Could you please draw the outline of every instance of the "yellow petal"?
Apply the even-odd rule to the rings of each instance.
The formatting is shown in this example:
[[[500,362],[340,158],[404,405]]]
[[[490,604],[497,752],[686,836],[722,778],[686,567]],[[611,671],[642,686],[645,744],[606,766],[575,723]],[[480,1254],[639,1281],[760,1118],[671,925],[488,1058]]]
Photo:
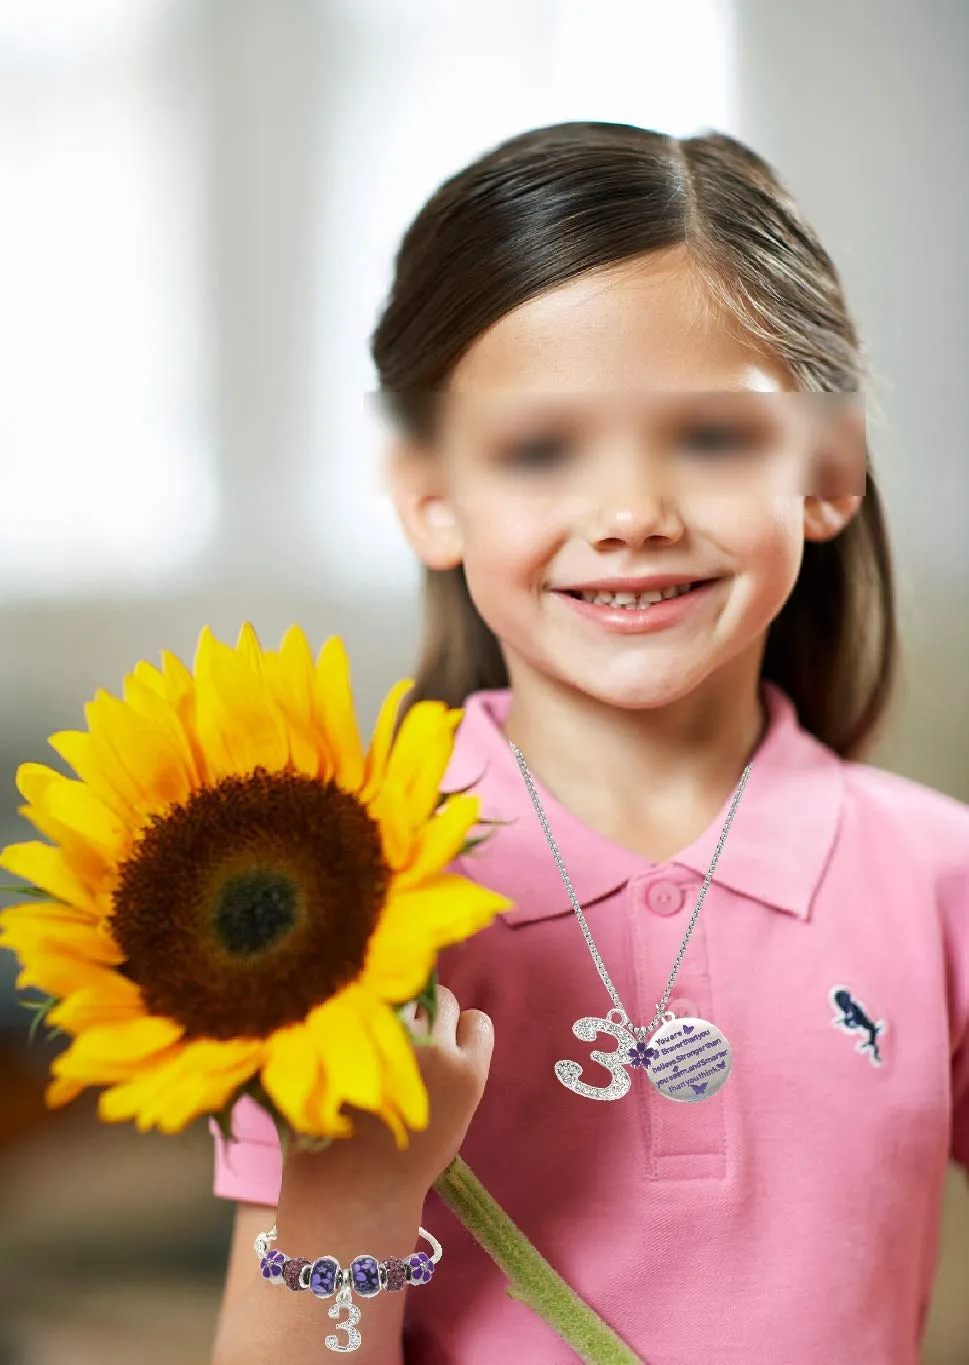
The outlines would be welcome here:
[[[6,846],[0,853],[0,867],[49,893],[53,898],[87,911],[93,915],[97,913],[97,901],[92,889],[76,875],[60,849],[39,841],[28,841]]]
[[[177,1063],[177,1056],[173,1055],[166,1064],[160,1064],[129,1079],[121,1082],[104,1091],[98,1098],[98,1117],[104,1122],[120,1122],[138,1118],[143,1107],[154,1099],[159,1088],[165,1081],[165,1065],[171,1066]],[[138,1121],[139,1131],[146,1131],[149,1126]]]
[[[332,636],[320,651],[315,680],[316,711],[318,722],[328,741],[328,746],[335,760],[334,779],[341,790],[350,793],[358,792],[364,776],[364,756],[356,718],[349,674],[349,663],[343,641],[337,636]]]
[[[299,626],[293,624],[283,637],[278,654],[272,656],[278,665],[277,678],[277,700],[285,701],[295,717],[301,721],[307,730],[312,729],[315,713],[315,666],[308,640]]]
[[[480,798],[465,794],[450,796],[442,808],[428,823],[418,830],[409,860],[401,868],[394,882],[395,889],[401,891],[418,885],[447,866],[457,857],[467,838],[468,832],[477,822],[480,805]]]
[[[146,1009],[139,987],[132,981],[116,972],[101,971],[96,982],[73,992],[50,1010],[46,1016],[49,1023],[70,1033],[77,1034],[89,1028],[113,1024],[146,1015]]]
[[[443,872],[418,887],[399,891],[393,886],[379,929],[387,922],[388,931],[405,925],[409,919],[423,932],[433,937],[439,948],[471,936],[490,924],[498,914],[513,907],[513,901],[462,876]]]
[[[410,709],[402,722],[388,762],[380,789],[368,803],[369,814],[381,825],[386,860],[394,871],[401,871],[413,858],[420,831],[439,803],[440,786],[453,749],[453,735],[460,718],[460,712],[448,710],[441,702],[421,702]]]
[[[124,680],[124,701],[136,715],[164,736],[181,762],[185,784],[188,790],[196,790],[201,782],[190,740],[179,717],[166,697],[158,693],[157,686],[164,687],[164,681],[155,672],[155,680],[146,681],[145,671],[148,665],[140,664]]]
[[[319,1077],[320,1068],[313,1036],[302,1023],[277,1030],[267,1041],[267,1059],[262,1070],[262,1084],[280,1112],[296,1131],[307,1132],[311,1127],[309,1103]]]
[[[315,667],[308,641],[298,626],[292,626],[285,635],[279,653],[265,652],[263,660],[264,675],[275,704],[285,718],[289,736],[290,760],[297,772],[325,781],[331,778],[335,770],[329,744],[315,717]]]
[[[51,1069],[58,1075],[95,1085],[125,1080],[147,1067],[163,1060],[184,1033],[184,1026],[174,1020],[153,1016],[145,1016],[116,1024],[93,1028],[78,1036],[68,1048],[54,1059]]]
[[[16,990],[38,989],[46,994],[59,998],[67,997],[73,992],[98,982],[102,968],[96,964],[70,953],[51,949],[45,946],[43,954],[35,958],[29,958],[18,973],[15,983]]]
[[[385,1074],[388,1078],[387,1092],[409,1129],[420,1130],[426,1129],[429,1118],[429,1098],[407,1030],[397,1014],[381,1002],[375,1000],[367,1012],[367,1021]]]
[[[414,997],[425,984],[439,949],[470,937],[491,923],[498,913],[511,908],[512,902],[460,876],[442,873],[421,886],[398,893],[393,886],[380,921],[369,943],[361,983],[386,1000],[400,1002]]]
[[[58,954],[76,958],[93,966],[119,966],[124,960],[124,956],[112,939],[101,927],[42,921],[32,922],[25,921],[18,923],[5,923],[0,929],[0,944],[17,954],[24,964],[36,968],[48,954]]]
[[[82,1083],[68,1080],[58,1077],[54,1077],[47,1086],[44,1097],[46,1106],[52,1109],[60,1108],[70,1102],[87,1087]]]
[[[344,1101],[358,1108],[371,1111],[379,1108],[381,1097],[381,1081],[379,1061],[373,1044],[358,1015],[355,1005],[359,988],[353,983],[309,1013],[305,1023],[327,1077],[325,1121],[336,1120],[340,1106]]]
[[[128,704],[100,689],[84,709],[91,734],[102,744],[101,752],[110,768],[113,783],[138,814],[143,815],[186,800],[193,790],[193,776],[187,767],[183,753],[164,730],[145,720]]]
[[[206,626],[200,635],[196,664],[197,686],[197,722],[199,739],[205,751],[211,780],[231,774],[249,774],[259,765],[272,773],[284,769],[290,756],[285,728],[273,702],[261,670],[253,667],[246,658],[216,639]]]
[[[427,701],[418,703],[408,711],[401,725],[388,762],[387,781],[399,784],[404,791],[413,824],[421,823],[428,819],[438,804],[441,785],[453,751],[455,731],[460,723],[462,711],[447,709],[442,702]]]
[[[388,937],[380,938],[379,933],[372,938],[368,947],[364,968],[360,976],[360,982],[384,1000],[399,1003],[414,999],[427,983],[437,957],[436,950],[429,941],[416,938],[404,944],[399,935],[392,939]]]
[[[182,661],[168,651],[162,651],[162,681],[166,698],[181,723],[194,757],[195,767],[201,785],[209,781],[206,758],[198,738],[196,719],[197,686],[195,678]]]
[[[379,791],[383,783],[392,746],[397,717],[402,699],[414,686],[413,679],[402,679],[389,692],[383,702],[375,725],[370,747],[364,766],[364,779],[357,798],[364,804],[369,803]]]
[[[378,796],[368,806],[368,814],[379,826],[383,858],[388,865],[395,873],[410,864],[416,854],[419,837],[408,803],[406,792],[398,781],[386,775]]]
[[[85,848],[90,848],[89,860],[103,869],[120,860],[129,851],[132,835],[130,827],[86,784],[69,779],[45,765],[25,762],[17,771],[18,788],[36,810],[24,813],[46,832],[44,817],[50,816],[46,824],[60,832],[49,836],[68,847],[75,862]]]
[[[74,770],[83,783],[87,786],[130,828],[135,828],[141,822],[135,811],[137,792],[125,774],[119,771],[99,738],[83,731],[60,731],[50,736],[48,743]]]
[[[261,1039],[237,1039],[229,1040],[197,1039],[183,1047],[157,1067],[130,1081],[115,1086],[100,1097],[99,1115],[107,1121],[120,1121],[132,1117],[141,1132],[156,1127],[164,1133],[178,1133],[199,1116],[220,1111],[238,1089],[256,1073],[264,1057],[264,1045]]]

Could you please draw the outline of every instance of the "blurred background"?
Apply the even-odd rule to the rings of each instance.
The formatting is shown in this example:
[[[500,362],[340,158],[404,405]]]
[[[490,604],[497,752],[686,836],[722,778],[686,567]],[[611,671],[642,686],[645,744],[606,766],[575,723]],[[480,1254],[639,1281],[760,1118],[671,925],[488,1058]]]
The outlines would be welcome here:
[[[952,0],[488,0],[0,0],[0,844],[32,836],[16,815],[15,766],[26,759],[56,762],[45,736],[83,724],[81,708],[99,686],[116,692],[134,662],[169,648],[189,662],[203,622],[232,642],[245,618],[271,646],[294,620],[318,643],[336,631],[348,642],[362,722],[368,729],[387,686],[411,670],[417,639],[417,573],[379,487],[368,334],[388,284],[396,240],[443,177],[503,137],[537,124],[579,118],[632,122],[684,135],[710,124],[743,137],[774,163],[803,202],[839,266],[877,373],[880,416],[869,424],[899,559],[907,673],[894,724],[875,758],[882,764],[969,801],[969,747],[964,680],[969,662],[969,459],[969,278],[963,255],[969,236],[969,5]],[[0,949],[0,1190],[7,1259],[0,1277],[0,1365],[102,1365],[208,1361],[233,1209],[211,1196],[211,1141],[204,1123],[175,1139],[96,1124],[93,1096],[45,1114],[41,1089],[54,1044],[25,1045],[29,1016],[13,993],[14,958]],[[963,1175],[952,1172],[925,1365],[969,1363],[969,1207]]]

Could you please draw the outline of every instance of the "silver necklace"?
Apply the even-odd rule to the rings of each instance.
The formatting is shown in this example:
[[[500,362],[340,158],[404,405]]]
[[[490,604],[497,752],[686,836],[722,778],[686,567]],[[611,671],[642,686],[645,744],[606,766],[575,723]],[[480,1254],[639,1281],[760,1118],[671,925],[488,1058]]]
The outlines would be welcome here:
[[[509,740],[600,977],[615,1004],[605,1018],[586,1016],[575,1022],[572,1032],[583,1041],[593,1042],[599,1033],[612,1035],[618,1042],[613,1052],[592,1051],[591,1058],[609,1070],[613,1080],[606,1086],[592,1086],[581,1080],[582,1068],[575,1061],[561,1060],[555,1064],[556,1075],[567,1088],[586,1097],[599,1100],[617,1100],[631,1089],[630,1068],[645,1070],[649,1080],[662,1095],[679,1102],[694,1103],[712,1097],[724,1086],[732,1067],[732,1049],[722,1032],[709,1022],[696,1017],[678,1018],[666,1005],[724,844],[753,763],[746,765],[730,806],[716,850],[656,1013],[646,1027],[634,1025],[625,1010],[598,951],[556,845],[521,751]]]

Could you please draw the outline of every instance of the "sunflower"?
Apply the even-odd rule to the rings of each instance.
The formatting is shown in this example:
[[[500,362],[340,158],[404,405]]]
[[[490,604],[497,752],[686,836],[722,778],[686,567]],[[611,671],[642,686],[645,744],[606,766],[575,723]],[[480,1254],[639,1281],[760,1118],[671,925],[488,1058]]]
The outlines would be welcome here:
[[[193,673],[167,651],[160,670],[143,661],[124,679],[123,700],[100,690],[84,710],[89,730],[58,732],[48,742],[77,774],[77,781],[40,764],[24,763],[16,773],[25,815],[48,840],[11,844],[0,853],[0,865],[29,883],[35,898],[0,913],[0,941],[21,959],[16,985],[48,993],[45,1020],[72,1038],[52,1063],[46,1103],[61,1107],[87,1087],[100,1085],[99,1118],[172,1133],[205,1114],[225,1118],[239,1095],[253,1093],[293,1133],[326,1140],[354,1133],[345,1104],[380,1115],[401,1147],[428,1122],[428,1098],[401,1009],[434,983],[438,950],[478,932],[511,902],[444,868],[466,847],[479,800],[466,792],[441,797],[440,788],[462,712],[428,700],[414,704],[395,733],[398,707],[412,682],[398,682],[383,702],[368,752],[360,744],[345,649],[338,636],[327,641],[315,663],[304,633],[294,625],[275,651],[263,650],[251,625],[244,625],[234,649],[202,630]]]

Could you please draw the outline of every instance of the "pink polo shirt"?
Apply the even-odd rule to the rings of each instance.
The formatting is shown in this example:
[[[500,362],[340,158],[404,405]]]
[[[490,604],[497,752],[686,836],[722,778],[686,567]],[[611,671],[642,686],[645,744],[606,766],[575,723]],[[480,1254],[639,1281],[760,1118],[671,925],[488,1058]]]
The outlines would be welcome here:
[[[650,1365],[915,1365],[934,1274],[946,1159],[969,1165],[969,807],[900,777],[840,759],[800,728],[788,697],[769,684],[765,689],[771,719],[675,984],[669,1007],[716,1023],[733,1046],[733,1070],[725,1088],[704,1103],[680,1104],[658,1094],[640,1070],[620,1100],[599,1103],[565,1089],[552,1069],[562,1057],[579,1062],[586,1083],[606,1085],[610,1074],[590,1059],[591,1048],[614,1049],[609,1035],[585,1044],[571,1032],[575,1019],[611,1009],[502,727],[511,702],[508,691],[477,692],[467,702],[445,786],[453,789],[479,777],[484,816],[515,820],[455,868],[510,897],[518,907],[441,958],[441,977],[465,1008],[484,1008],[495,1021],[496,1041],[490,1080],[461,1152],[472,1168],[547,1259]],[[637,1022],[653,1018],[719,836],[728,803],[694,845],[655,865],[580,824],[536,779],[539,796],[604,962],[628,1011]],[[422,1221],[443,1243],[444,1256],[432,1284],[408,1291],[405,1338],[408,1365],[492,1365],[511,1358],[533,1365],[564,1365],[576,1357],[540,1319],[510,1297],[492,1262],[431,1191]],[[239,1140],[226,1149],[216,1130],[216,1194],[275,1206],[282,1173],[273,1124],[248,1098],[234,1114]],[[837,989],[847,1007],[876,1025],[877,1066],[865,1030],[838,1027]]]

